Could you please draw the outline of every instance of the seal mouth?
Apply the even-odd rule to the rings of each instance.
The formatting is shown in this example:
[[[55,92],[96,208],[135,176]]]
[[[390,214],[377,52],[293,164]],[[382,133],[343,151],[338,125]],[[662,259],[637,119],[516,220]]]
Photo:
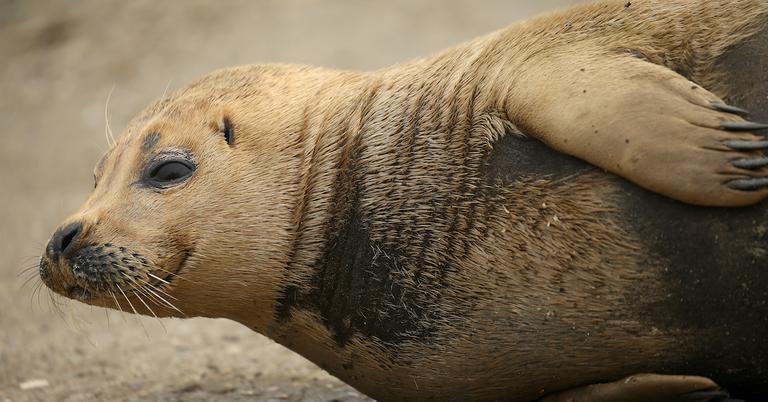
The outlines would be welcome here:
[[[151,286],[156,289],[162,289],[168,286],[178,277],[180,277],[180,273],[184,268],[188,259],[192,253],[190,250],[183,250],[180,260],[175,269],[171,271],[164,269],[160,270],[166,274],[164,277],[160,277],[152,275],[155,279],[155,283],[148,284],[144,286]]]
[[[64,289],[63,295],[75,300],[88,303],[94,302],[97,299],[111,295],[111,292],[140,295],[147,295],[147,292],[154,295],[162,294],[171,297],[166,292],[166,288],[170,286],[176,278],[180,277],[183,270],[186,266],[187,261],[192,254],[192,250],[183,250],[174,257],[171,258],[169,262],[173,262],[178,261],[172,269],[167,266],[144,271],[143,275],[144,279],[137,283],[134,278],[133,286],[128,282],[122,282],[122,285],[128,284],[129,288],[113,282],[107,283],[83,283],[79,281]],[[129,280],[125,273],[121,273],[122,277]],[[136,268],[131,268],[131,272],[137,272]]]
[[[77,285],[70,287],[67,291],[68,297],[82,301],[85,301],[94,298],[92,292],[87,289]]]

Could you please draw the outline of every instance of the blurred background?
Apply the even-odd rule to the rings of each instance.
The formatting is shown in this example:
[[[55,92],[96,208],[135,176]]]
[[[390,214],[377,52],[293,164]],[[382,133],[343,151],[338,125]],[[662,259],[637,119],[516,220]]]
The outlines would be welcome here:
[[[167,89],[177,88],[210,70],[231,65],[266,62],[304,63],[343,69],[374,69],[435,52],[539,13],[581,2],[577,0],[428,0],[348,1],[336,0],[206,1],[0,0],[0,281],[0,402],[14,401],[171,400],[213,400],[364,401],[364,397],[300,357],[236,323],[223,320],[157,320],[124,315],[49,296],[45,288],[35,294],[36,278],[25,285],[22,269],[37,266],[37,256],[60,221],[77,208],[92,188],[92,168],[105,149],[105,107],[108,95],[112,91],[108,115],[116,136],[133,116]]]

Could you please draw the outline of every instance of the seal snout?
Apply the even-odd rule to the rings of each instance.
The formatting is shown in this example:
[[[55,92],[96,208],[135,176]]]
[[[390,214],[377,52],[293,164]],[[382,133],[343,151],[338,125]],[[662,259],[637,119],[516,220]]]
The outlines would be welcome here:
[[[116,293],[141,291],[143,287],[152,284],[157,277],[163,282],[168,282],[153,273],[156,267],[149,257],[131,247],[95,241],[93,231],[88,229],[81,220],[61,226],[53,235],[47,244],[39,266],[39,275],[43,282],[54,291],[67,297],[82,301],[87,301]]]

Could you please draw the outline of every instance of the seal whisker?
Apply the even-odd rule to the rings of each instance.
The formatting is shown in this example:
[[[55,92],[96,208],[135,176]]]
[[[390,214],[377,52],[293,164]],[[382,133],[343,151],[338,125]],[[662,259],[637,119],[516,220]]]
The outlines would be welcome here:
[[[36,295],[37,297],[38,307],[40,307],[40,293],[42,288],[44,284],[42,281],[39,281],[34,287],[30,295],[30,305],[32,308],[35,298]]]
[[[21,282],[20,288],[22,288],[22,289],[27,285],[30,280],[36,278],[40,278],[40,276],[37,269],[26,269],[25,271],[18,274],[17,273],[16,279]]]
[[[138,318],[139,314],[123,290],[119,287],[117,287],[117,288],[121,293],[131,308],[131,309],[136,316],[136,319],[140,324],[144,332],[148,339],[150,338],[147,330],[143,323],[139,317]]]
[[[146,284],[142,285],[140,285],[141,292],[145,292],[143,293],[148,297],[151,302],[160,307],[164,307],[164,302],[156,296],[148,291],[148,289],[146,289]]]
[[[162,268],[156,267],[154,268],[157,270],[162,271],[168,274],[169,275],[174,277],[174,279],[178,279],[186,281],[193,284],[198,284],[198,282],[194,281],[183,276],[177,273],[172,272]]]
[[[55,299],[55,295],[49,289],[48,293],[49,299],[49,308],[56,313],[59,318],[66,322],[69,327],[71,328],[71,324],[69,322],[66,318],[63,311],[60,306],[56,301]]]
[[[154,285],[150,283],[146,282],[146,287],[150,287],[154,290],[167,297],[173,300],[178,301],[178,298],[166,292],[162,287]]]
[[[138,288],[132,284],[129,284],[134,291],[134,293],[142,304],[147,308],[152,315],[158,322],[165,332],[167,333],[167,330],[162,322],[159,318],[151,308],[144,300],[141,296],[142,292],[141,287]],[[136,283],[136,281],[132,282]]]
[[[39,261],[41,258],[41,256],[36,254],[34,255],[27,255],[27,256],[23,258],[22,263],[24,264],[34,261],[40,262]],[[37,242],[37,247],[42,247],[42,244],[41,244]]]
[[[147,273],[147,275],[169,286],[170,282],[166,281],[166,280],[159,277],[151,273]]]
[[[179,300],[178,299],[159,288],[154,286],[148,282],[144,280],[143,284],[139,284],[135,279],[128,276],[121,272],[121,275],[137,284],[142,289],[150,293],[156,298],[163,302],[159,303],[155,300],[154,302],[159,305],[164,304],[182,314],[185,314],[174,305],[155,292],[158,292],[166,296],[175,300]]]
[[[107,150],[97,142],[91,139],[89,139],[88,143],[96,147],[102,154],[106,152]]]
[[[146,289],[157,297],[161,300],[168,306],[183,315],[185,315],[185,313],[184,313],[174,305],[159,295],[158,295],[152,290],[154,286],[147,284]],[[160,289],[154,288],[154,290],[156,290],[160,291]]]
[[[109,105],[113,92],[115,88],[115,85],[113,85],[110,90],[108,94],[106,99],[104,112],[105,122],[105,134],[107,141],[109,147],[113,146],[116,142],[111,128],[109,114]]]
[[[161,99],[165,98],[170,87],[172,82],[173,82],[173,77],[171,77],[168,81],[160,98]]]
[[[37,295],[38,303],[38,307],[40,304],[40,296],[41,292],[45,285],[43,281],[39,281],[33,290],[32,296],[35,297],[33,296]]]
[[[21,277],[28,274],[32,273],[33,274],[37,274],[36,269],[40,267],[37,266],[28,266],[30,267],[22,268],[16,275],[17,277]]]
[[[40,280],[40,276],[35,272],[31,272],[27,274],[29,276],[22,282],[21,287],[22,289],[28,286],[30,283],[34,283],[34,281],[39,280],[41,284],[43,280]]]
[[[110,287],[109,292],[116,304],[118,308],[121,313],[121,316],[124,322],[127,322],[127,319],[125,317],[125,313],[120,304],[112,288],[111,289]]]
[[[39,263],[34,263],[36,264],[31,264],[25,267],[22,267],[17,274],[17,277],[25,274],[30,272],[35,273],[36,273],[37,269],[39,269]]]
[[[42,309],[43,308],[42,305],[43,303],[41,299],[43,298],[43,286],[41,285],[40,284],[39,289],[37,292],[37,297],[36,295],[37,303],[38,307]],[[51,291],[50,289],[46,287],[46,292],[51,293]]]
[[[30,272],[33,272],[40,266],[36,264],[35,265],[31,265],[20,269],[16,276],[19,277]]]
[[[49,312],[55,312],[57,316],[59,315],[58,312],[56,312],[53,306],[53,297],[50,291],[46,293],[48,293],[48,297],[46,300],[46,304],[48,308]]]
[[[33,274],[27,278],[22,282],[21,287],[22,289],[27,287],[30,283],[34,283],[34,280],[39,278],[39,276]]]
[[[157,305],[162,307],[162,302],[159,302],[157,298],[147,291],[146,286],[148,282],[142,281],[141,283],[135,279],[126,275],[122,273],[121,274],[134,284],[137,286],[129,284],[136,292],[143,292],[151,301]]]

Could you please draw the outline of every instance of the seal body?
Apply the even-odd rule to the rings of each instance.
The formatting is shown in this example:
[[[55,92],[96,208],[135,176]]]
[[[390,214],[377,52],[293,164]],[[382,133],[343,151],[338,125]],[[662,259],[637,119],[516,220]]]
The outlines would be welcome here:
[[[289,347],[374,398],[382,400],[533,400],[547,393],[644,372],[705,375],[745,397],[768,394],[768,287],[765,204],[738,209],[691,206],[639,187],[605,170],[627,177],[645,188],[700,205],[747,205],[766,196],[762,188],[739,192],[726,183],[757,184],[765,170],[733,170],[732,160],[757,157],[762,143],[738,110],[724,106],[719,97],[736,100],[765,119],[767,4],[746,0],[718,3],[687,1],[672,4],[650,1],[607,1],[511,28],[432,57],[368,74],[283,65],[246,66],[215,72],[150,106],[136,118],[96,168],[97,190],[54,236],[41,263],[41,277],[53,290],[92,304],[156,315],[224,317],[239,321]],[[710,30],[695,34],[691,25],[718,22]],[[680,47],[680,38],[688,38],[692,45]]]

